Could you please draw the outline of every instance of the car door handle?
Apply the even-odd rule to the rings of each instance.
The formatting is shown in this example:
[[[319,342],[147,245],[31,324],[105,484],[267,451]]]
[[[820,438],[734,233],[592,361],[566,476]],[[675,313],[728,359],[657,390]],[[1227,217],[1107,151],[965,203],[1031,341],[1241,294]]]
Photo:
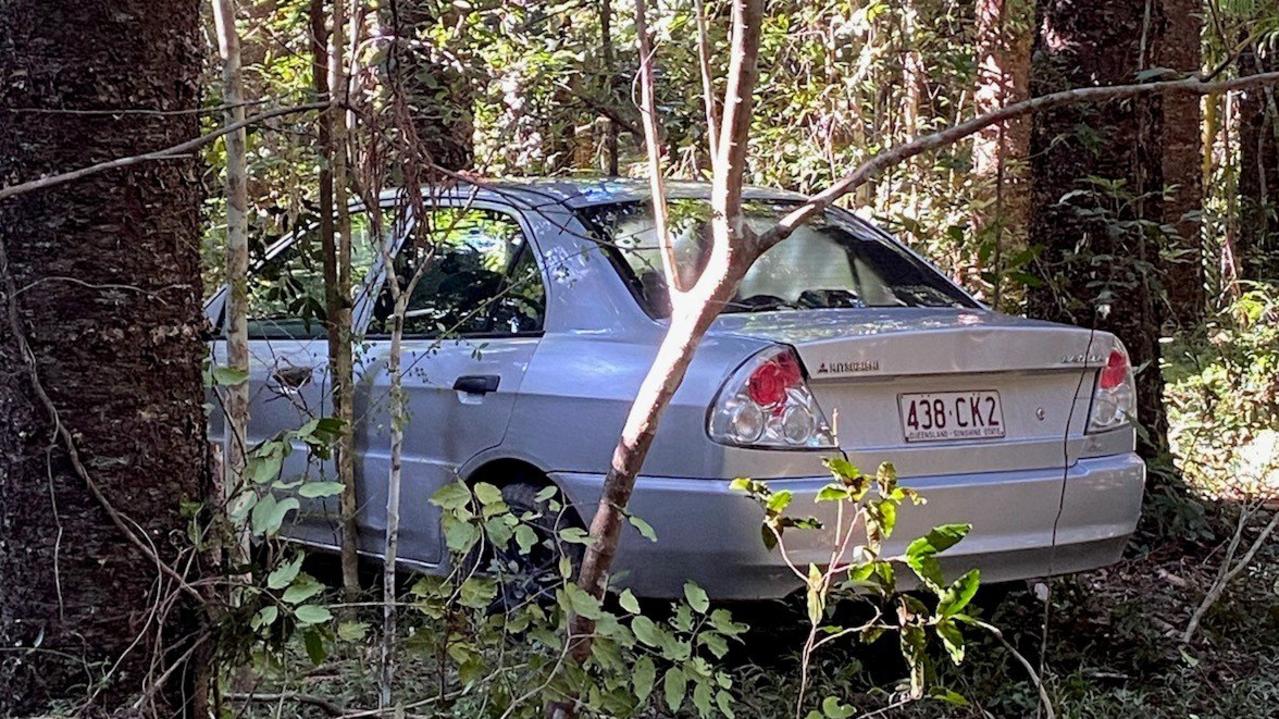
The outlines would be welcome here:
[[[499,375],[467,375],[458,377],[453,386],[454,390],[470,394],[484,394],[496,391],[498,389],[501,379]]]
[[[313,369],[308,367],[287,366],[276,368],[272,373],[272,378],[282,387],[295,390],[300,388],[309,383],[312,379]]]

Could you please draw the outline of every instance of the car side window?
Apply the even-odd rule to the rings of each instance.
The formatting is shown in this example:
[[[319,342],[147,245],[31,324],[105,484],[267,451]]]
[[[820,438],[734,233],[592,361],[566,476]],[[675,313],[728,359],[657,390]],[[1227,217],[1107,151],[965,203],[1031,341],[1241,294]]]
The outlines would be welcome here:
[[[313,224],[296,234],[290,244],[250,272],[248,284],[248,335],[255,339],[297,339],[318,338],[326,335],[323,266],[323,253],[317,224]],[[352,300],[380,252],[373,240],[371,223],[367,211],[351,214],[352,237],[351,248],[352,259],[351,272]]]
[[[411,289],[406,308],[404,330],[405,336],[436,337],[475,335],[515,335],[541,331],[545,313],[545,290],[533,251],[519,223],[508,214],[485,209],[440,208],[428,212],[395,259],[395,279],[403,290]],[[389,286],[384,286],[375,305],[370,334],[390,334],[395,304]]]

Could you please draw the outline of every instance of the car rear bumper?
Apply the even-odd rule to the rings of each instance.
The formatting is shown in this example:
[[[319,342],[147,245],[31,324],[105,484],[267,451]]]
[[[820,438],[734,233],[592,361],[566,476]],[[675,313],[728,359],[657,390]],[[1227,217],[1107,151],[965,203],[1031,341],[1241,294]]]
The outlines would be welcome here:
[[[1075,572],[1116,563],[1139,519],[1146,467],[1135,453],[1080,460],[1066,472],[1055,469],[933,476],[901,480],[925,496],[925,506],[903,506],[887,554],[900,554],[906,543],[942,523],[972,523],[970,536],[942,556],[943,568],[952,576],[977,567],[986,583]],[[694,580],[716,599],[735,600],[776,598],[802,587],[776,551],[768,551],[761,542],[761,510],[751,500],[729,489],[729,481],[640,477],[628,509],[654,527],[658,541],[650,543],[629,527],[623,531],[612,584],[628,587],[643,597],[677,597],[686,580]],[[811,501],[828,477],[768,480],[769,487],[794,493],[789,516],[817,516],[828,528],[820,531],[791,530],[785,537],[789,556],[802,569],[809,563],[828,564],[835,505]],[[551,476],[589,523],[600,494],[601,475],[559,472]],[[899,572],[902,588],[912,587],[908,570]]]

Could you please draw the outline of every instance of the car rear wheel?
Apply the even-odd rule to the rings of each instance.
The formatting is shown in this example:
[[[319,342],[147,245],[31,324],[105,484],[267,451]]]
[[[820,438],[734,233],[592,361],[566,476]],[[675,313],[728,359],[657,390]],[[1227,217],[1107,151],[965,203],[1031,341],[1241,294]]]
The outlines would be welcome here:
[[[576,577],[581,564],[583,545],[563,541],[560,534],[564,529],[581,526],[576,514],[557,496],[539,501],[538,496],[547,486],[524,481],[504,485],[501,489],[503,499],[513,515],[532,530],[536,541],[528,551],[522,551],[514,537],[502,547],[490,546],[479,567],[497,578],[499,586],[494,609],[508,610],[530,603],[546,604],[554,601],[555,591],[564,582],[560,567],[562,558],[568,558],[572,578]]]

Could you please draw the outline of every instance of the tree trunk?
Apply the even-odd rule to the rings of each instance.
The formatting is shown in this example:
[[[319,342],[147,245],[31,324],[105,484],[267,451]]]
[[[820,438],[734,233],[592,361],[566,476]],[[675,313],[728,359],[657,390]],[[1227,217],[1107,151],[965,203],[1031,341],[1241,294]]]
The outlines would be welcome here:
[[[1172,258],[1161,264],[1168,295],[1170,318],[1183,327],[1189,328],[1202,321],[1206,308],[1204,253],[1199,216],[1203,203],[1201,99],[1195,95],[1169,93],[1156,100],[1163,128],[1157,143],[1163,185],[1168,192],[1163,204],[1163,222],[1176,229],[1176,235],[1169,237],[1164,256]],[[1154,65],[1190,75],[1200,72],[1202,60],[1201,40],[1203,0],[1161,0],[1159,17],[1160,24]]]
[[[223,324],[227,347],[227,366],[243,373],[245,380],[225,388],[223,399],[226,421],[224,452],[226,458],[221,500],[226,501],[240,492],[248,449],[245,445],[249,414],[249,351],[247,327],[248,301],[247,277],[248,273],[246,146],[247,131],[242,128],[226,136],[226,247],[225,270],[229,292],[225,307]],[[228,126],[245,120],[239,36],[235,25],[236,5],[234,0],[213,0],[215,23],[223,65],[224,102],[228,107],[225,113],[225,122]],[[247,527],[234,539],[227,555],[232,565],[241,565],[248,558],[249,538]]]
[[[1028,174],[1031,120],[1024,116],[984,130],[974,138],[973,159],[977,186],[973,218],[975,233],[979,240],[993,242],[990,267],[973,267],[975,273],[990,272],[992,278],[990,299],[995,308],[1004,305],[1005,291],[1003,276],[1005,258],[1025,247],[1030,205]],[[974,96],[974,108],[977,114],[989,112],[1005,105],[1024,100],[1029,96],[1030,57],[1033,35],[1034,7],[1031,0],[978,0],[976,5],[978,81]],[[965,283],[973,287],[975,277]]]
[[[0,647],[0,715],[24,715],[77,706],[95,714],[127,709],[146,682],[186,655],[200,629],[189,596],[154,560],[173,566],[186,543],[182,503],[203,501],[208,469],[200,364],[203,358],[197,164],[191,155],[177,155],[11,198],[0,204],[0,475]],[[199,4],[193,1],[115,0],[87,3],[62,0],[9,0],[0,14],[0,105],[13,109],[141,109],[186,112],[172,115],[0,112],[0,175],[10,182],[170,146],[197,135],[198,75],[204,54],[199,27]],[[196,668],[186,666],[149,697],[159,716],[181,711]],[[171,612],[156,614],[157,604],[179,597]]]
[[[1159,333],[1163,318],[1159,301],[1159,246],[1137,221],[1162,221],[1164,209],[1157,195],[1140,199],[1144,193],[1162,189],[1162,157],[1150,152],[1152,133],[1158,131],[1157,103],[1132,99],[1092,105],[1071,106],[1039,113],[1034,117],[1031,142],[1032,199],[1029,240],[1043,247],[1039,272],[1047,284],[1028,293],[1030,315],[1112,331],[1124,342],[1136,367],[1146,366],[1137,376],[1139,419],[1150,432],[1142,451],[1148,457],[1160,454],[1166,446],[1166,424],[1159,367]],[[1145,4],[1128,0],[1038,0],[1038,28],[1031,74],[1031,95],[1036,96],[1073,87],[1134,82],[1152,40],[1152,23],[1147,23]],[[1125,183],[1116,194],[1087,184],[1091,176]],[[1076,209],[1108,209],[1106,219],[1085,218]],[[1061,204],[1062,197],[1081,189],[1089,194]],[[1090,260],[1099,254],[1111,258],[1098,264]]]
[[[339,499],[341,519],[341,563],[344,591],[349,600],[360,593],[357,520],[358,504],[354,473],[352,312],[350,268],[351,254],[348,171],[347,116],[350,92],[346,70],[346,0],[334,0],[327,46],[327,87],[337,102],[326,114],[327,132],[324,163],[330,171],[333,217],[331,230],[321,236],[325,264],[326,312],[328,327],[329,364],[334,417],[343,423],[335,453],[337,477],[344,487]]]
[[[1241,201],[1241,219],[1236,262],[1241,270],[1240,279],[1256,281],[1279,278],[1279,114],[1274,110],[1274,89],[1257,87],[1241,93],[1236,104],[1238,115],[1240,158],[1238,195]],[[1279,61],[1273,49],[1268,57],[1262,57],[1254,46],[1241,53],[1238,63],[1239,75],[1279,69]]]

